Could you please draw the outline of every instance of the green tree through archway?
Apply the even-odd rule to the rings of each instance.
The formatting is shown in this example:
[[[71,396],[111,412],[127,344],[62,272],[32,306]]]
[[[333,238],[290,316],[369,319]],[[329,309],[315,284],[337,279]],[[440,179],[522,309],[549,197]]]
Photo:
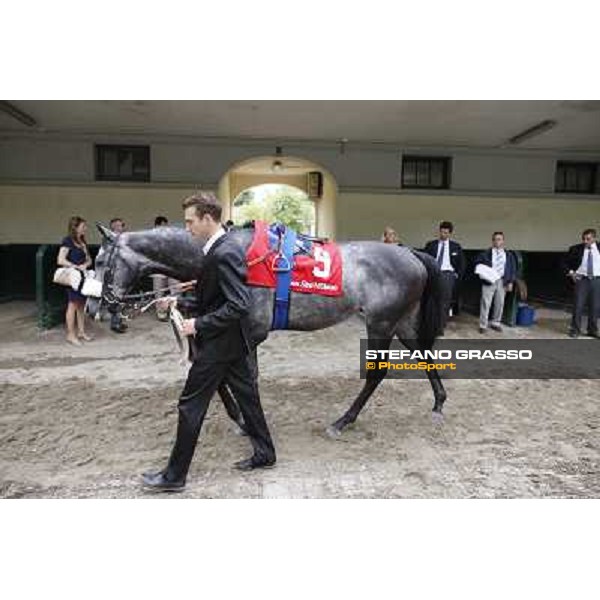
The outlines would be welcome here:
[[[237,197],[233,204],[232,218],[237,225],[252,220],[263,220],[269,222],[281,222],[297,231],[314,235],[316,230],[316,213],[314,204],[303,191],[291,186],[283,184],[264,184],[244,191]]]

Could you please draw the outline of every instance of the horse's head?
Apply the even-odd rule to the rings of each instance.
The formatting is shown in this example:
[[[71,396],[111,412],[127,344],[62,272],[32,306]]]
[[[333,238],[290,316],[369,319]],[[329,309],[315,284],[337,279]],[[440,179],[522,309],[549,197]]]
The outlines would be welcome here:
[[[95,279],[102,283],[102,293],[101,298],[88,298],[86,305],[86,311],[90,316],[95,317],[102,306],[110,307],[120,304],[123,298],[139,276],[139,262],[132,251],[128,249],[121,237],[97,222],[97,227],[102,237],[102,244],[95,262]]]
[[[97,257],[95,267],[96,279],[102,282],[102,297],[100,302],[88,301],[88,313],[93,316],[98,312],[101,304],[108,307],[126,304],[131,289],[141,277],[154,273],[164,274],[182,281],[194,279],[201,270],[204,257],[200,245],[186,232],[176,228],[162,227],[144,231],[115,234],[102,225],[96,224],[103,238],[101,250]]]

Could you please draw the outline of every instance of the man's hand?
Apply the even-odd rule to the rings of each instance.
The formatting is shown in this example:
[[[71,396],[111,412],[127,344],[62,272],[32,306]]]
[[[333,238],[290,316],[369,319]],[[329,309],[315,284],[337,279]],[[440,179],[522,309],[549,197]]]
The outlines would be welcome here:
[[[571,270],[568,272],[568,276],[572,278],[575,281],[577,279],[575,271]]]
[[[506,289],[507,292],[512,292],[513,288],[513,283],[511,282],[507,284]]]
[[[196,334],[195,321],[195,319],[187,319],[183,321],[182,328],[182,333],[187,336],[192,336]]]
[[[159,310],[165,311],[169,309],[171,306],[176,307],[177,303],[177,297],[173,296],[168,296],[170,297],[165,297],[158,299],[156,303]]]

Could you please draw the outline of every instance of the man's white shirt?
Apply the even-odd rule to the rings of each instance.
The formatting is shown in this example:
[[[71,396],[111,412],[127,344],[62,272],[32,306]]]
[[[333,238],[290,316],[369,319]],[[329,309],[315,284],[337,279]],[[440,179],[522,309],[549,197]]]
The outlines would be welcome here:
[[[217,240],[221,237],[226,234],[226,232],[221,226],[216,232],[208,239],[203,248],[204,255],[207,255],[211,248]]]
[[[593,265],[593,276],[600,276],[600,253],[598,250],[597,244],[592,244],[589,249],[584,247],[583,257],[582,255],[582,261],[579,267],[576,272],[579,275],[588,276],[588,271],[587,267],[589,254],[590,251],[592,253]]]
[[[450,260],[450,249],[449,240],[439,240],[438,247],[437,259],[439,259],[440,254],[445,245],[443,260],[440,267],[442,271],[454,271],[453,267]]]

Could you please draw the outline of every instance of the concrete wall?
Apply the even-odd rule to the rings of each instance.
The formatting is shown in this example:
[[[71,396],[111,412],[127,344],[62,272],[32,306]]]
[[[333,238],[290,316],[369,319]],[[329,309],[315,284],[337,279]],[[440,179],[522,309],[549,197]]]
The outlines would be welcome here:
[[[181,200],[197,190],[193,188],[173,187],[157,187],[114,185],[93,186],[79,185],[64,186],[50,185],[0,185],[0,244],[13,243],[58,243],[66,234],[68,219],[73,215],[80,215],[88,221],[89,229],[88,242],[99,243],[101,238],[93,226],[95,220],[107,224],[112,217],[122,217],[130,230],[152,227],[156,216],[160,214],[167,216],[171,222],[182,222]]]
[[[403,242],[418,247],[434,236],[439,220],[451,219],[456,225],[456,237],[467,249],[488,246],[490,234],[497,229],[504,230],[510,247],[533,251],[562,251],[569,245],[578,242],[581,230],[589,226],[600,228],[600,203],[594,200],[544,198],[468,196],[460,197],[440,195],[390,194],[343,191],[336,195],[326,188],[325,193],[336,200],[319,205],[319,234],[332,236],[339,240],[379,239],[384,226],[389,224],[397,230]],[[63,237],[68,219],[73,214],[80,214],[91,224],[98,220],[106,223],[113,215],[124,218],[130,230],[151,227],[156,214],[164,214],[173,222],[181,222],[181,199],[198,190],[191,187],[167,186],[155,187],[114,185],[98,186],[75,185],[67,186],[43,185],[0,185],[0,243],[43,243],[59,241]],[[94,230],[89,235],[91,243],[100,241]],[[327,178],[324,185],[334,185]]]
[[[148,144],[151,148],[151,179],[153,183],[186,183],[194,185],[214,186],[231,167],[245,160],[274,153],[276,142],[210,141],[193,139],[137,137],[31,135],[18,137],[5,134],[0,136],[0,181],[15,181],[94,182],[94,144]],[[455,191],[488,192],[519,192],[552,193],[554,185],[554,172],[556,159],[591,160],[600,161],[600,152],[571,154],[500,149],[492,150],[478,150],[462,148],[398,148],[388,145],[348,146],[343,153],[339,147],[293,143],[283,143],[284,155],[308,159],[329,171],[341,187],[375,188],[382,189],[399,188],[402,154],[417,154],[448,156],[452,158],[452,187]]]
[[[449,218],[457,223],[457,236],[469,247],[486,246],[490,232],[497,228],[505,230],[512,245],[525,249],[558,250],[578,240],[580,230],[587,226],[600,226],[600,195],[585,197],[553,194],[554,172],[557,159],[600,160],[600,153],[574,154],[455,148],[396,148],[386,145],[347,146],[344,152],[337,146],[283,143],[284,155],[309,159],[332,177],[325,177],[324,199],[317,204],[319,234],[334,236],[338,239],[378,238],[385,224],[393,225],[408,243],[417,245],[428,239],[440,219]],[[224,177],[233,166],[247,159],[274,153],[275,142],[212,141],[183,138],[60,136],[42,134],[14,136],[0,136],[0,243],[17,242],[41,243],[54,241],[61,236],[70,214],[80,214],[90,221],[121,215],[132,229],[151,225],[156,214],[164,213],[174,220],[180,220],[180,199],[199,188],[217,190],[224,200],[231,197],[241,184]],[[94,181],[94,143],[147,144],[151,145],[151,182],[143,184],[110,184]],[[447,191],[414,193],[399,188],[402,153],[452,156],[452,189]],[[229,218],[227,202],[224,217]]]
[[[491,235],[495,230],[505,231],[507,245],[515,249],[534,251],[564,251],[569,245],[580,242],[581,230],[593,226],[600,230],[600,203],[596,200],[567,199],[538,197],[510,197],[427,195],[355,193],[343,191],[338,195],[337,226],[337,237],[345,240],[380,239],[384,227],[389,224],[398,232],[402,242],[415,247],[423,247],[424,243],[436,236],[438,223],[442,220],[451,220],[455,226],[455,238],[466,248],[480,248],[489,246]]]
[[[453,158],[453,167],[451,181],[452,189],[456,191],[511,193],[537,193],[552,194],[554,189],[555,165],[556,161],[555,157],[474,155],[459,155]]]

